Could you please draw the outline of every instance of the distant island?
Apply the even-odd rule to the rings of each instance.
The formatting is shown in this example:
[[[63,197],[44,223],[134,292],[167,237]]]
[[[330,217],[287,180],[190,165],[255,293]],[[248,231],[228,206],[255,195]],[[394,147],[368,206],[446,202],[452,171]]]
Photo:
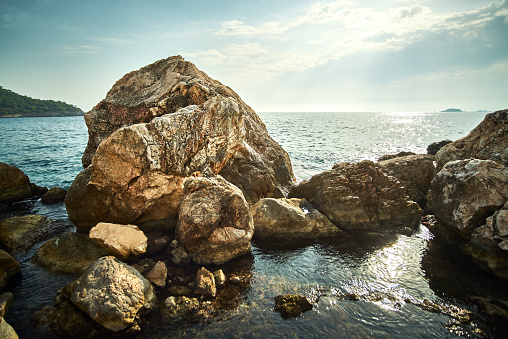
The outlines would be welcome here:
[[[21,95],[0,86],[0,118],[25,117],[52,117],[75,116],[84,115],[83,111],[77,107],[61,101],[35,99],[30,97]]]
[[[440,112],[464,112],[460,109],[454,108],[450,108],[442,111]]]

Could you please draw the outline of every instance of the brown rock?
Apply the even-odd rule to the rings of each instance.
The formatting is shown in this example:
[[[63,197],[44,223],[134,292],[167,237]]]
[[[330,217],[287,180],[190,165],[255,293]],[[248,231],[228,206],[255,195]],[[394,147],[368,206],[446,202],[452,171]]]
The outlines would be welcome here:
[[[151,282],[156,286],[162,288],[166,287],[167,271],[166,265],[162,261],[158,261],[153,267],[145,276],[145,278],[149,280]]]
[[[275,297],[275,305],[274,310],[280,312],[284,318],[291,318],[300,316],[302,313],[312,309],[313,305],[310,303],[306,297],[297,295],[279,295]]]
[[[29,178],[22,171],[16,167],[0,162],[0,203],[9,203],[26,199],[32,195]]]
[[[430,187],[430,184],[435,174],[434,157],[429,155],[408,155],[378,162],[378,164],[385,173],[394,177],[397,178],[406,189],[406,192],[410,199],[418,203],[422,210],[426,204],[426,195]]]
[[[4,317],[8,310],[11,304],[14,297],[14,295],[10,292],[6,292],[0,295],[0,317]]]
[[[291,191],[290,197],[296,197],[305,198],[336,225],[343,230],[352,231],[394,229],[406,227],[413,227],[418,224],[422,211],[415,202],[411,201],[406,194],[405,190],[395,178],[384,173],[380,167],[371,161],[363,161],[356,163],[342,163],[335,165],[332,169],[316,175],[310,179],[301,183]]]
[[[216,298],[216,287],[214,275],[209,271],[203,267],[197,272],[196,279],[196,288],[195,290],[196,294],[202,295],[208,298]]]
[[[100,246],[106,249],[108,252],[121,260],[125,260],[131,257],[135,257],[145,253],[147,246],[147,238],[141,230],[135,225],[123,225],[107,223],[99,223],[90,230],[89,237],[93,240]]]
[[[260,200],[250,208],[253,217],[255,228],[254,236],[265,239],[282,239],[286,240],[297,239],[315,239],[331,237],[338,237],[347,239],[351,236],[337,227],[325,216],[316,209],[305,199],[299,199],[295,198],[289,199],[282,198],[280,199],[266,198]]]
[[[185,196],[180,203],[179,214],[179,221],[176,231],[176,236],[180,245],[184,246],[193,261],[199,264],[222,264],[236,257],[250,252],[250,241],[254,232],[253,220],[247,204],[241,191],[236,187],[219,176],[211,178],[197,177],[191,177],[185,180]]]
[[[9,324],[5,321],[3,317],[0,317],[0,338],[5,339],[17,339],[19,338],[17,334],[10,324]]]
[[[487,114],[482,122],[476,127],[465,137],[448,144],[440,149],[436,154],[437,168],[440,169],[447,163],[451,161],[472,158],[487,160],[493,160],[508,167],[508,109]]]
[[[5,251],[0,249],[0,291],[4,289],[8,284],[10,279],[19,274],[20,270],[20,265],[10,254]]]
[[[47,192],[43,194],[41,198],[41,202],[44,204],[51,204],[64,201],[67,191],[62,188],[56,187],[51,187]]]

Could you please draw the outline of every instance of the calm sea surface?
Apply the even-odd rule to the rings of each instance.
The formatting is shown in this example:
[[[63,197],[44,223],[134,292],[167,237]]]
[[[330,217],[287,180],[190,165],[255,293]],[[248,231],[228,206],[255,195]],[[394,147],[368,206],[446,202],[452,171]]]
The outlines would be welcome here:
[[[427,299],[446,304],[453,304],[453,300],[437,293],[430,287],[420,261],[433,235],[423,226],[413,236],[399,236],[383,245],[365,245],[353,250],[325,242],[287,246],[282,249],[263,244],[253,243],[252,257],[248,259],[252,276],[251,283],[234,309],[213,320],[196,323],[192,322],[175,325],[148,326],[143,333],[145,338],[192,337],[326,338],[331,337],[366,338],[374,337],[385,338],[441,338],[456,337],[444,326],[450,322],[449,316],[429,312],[404,302],[405,298],[418,300]],[[260,113],[271,135],[290,155],[297,181],[305,180],[339,162],[368,159],[375,160],[381,155],[403,151],[426,153],[427,146],[432,142],[463,137],[483,119],[486,113]],[[68,188],[81,169],[81,156],[87,141],[87,130],[82,117],[61,118],[28,118],[0,119],[0,161],[19,167],[38,185],[50,187],[57,186]],[[20,285],[14,289],[15,299],[6,319],[22,337],[53,338],[51,333],[37,333],[29,316],[44,305],[51,304],[57,290],[74,278],[49,273],[30,263],[37,246],[28,253],[15,257],[20,261],[23,277]],[[321,295],[314,309],[295,319],[285,320],[273,310],[275,296],[284,293],[296,293],[304,295]],[[55,219],[68,219],[63,204],[44,206],[37,200],[19,204],[19,209],[9,214],[40,213]],[[380,292],[390,296],[376,302],[339,300],[336,295],[351,292],[364,295]]]

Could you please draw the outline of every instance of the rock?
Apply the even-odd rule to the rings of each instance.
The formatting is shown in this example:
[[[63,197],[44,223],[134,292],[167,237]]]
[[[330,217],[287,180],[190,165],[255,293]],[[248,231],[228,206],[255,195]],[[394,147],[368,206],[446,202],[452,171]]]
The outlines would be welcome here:
[[[427,154],[430,155],[434,155],[444,146],[450,143],[452,143],[452,140],[447,139],[440,141],[431,143],[427,148]]]
[[[222,269],[221,269],[214,271],[213,274],[215,281],[217,287],[220,287],[224,285],[226,281],[226,277]]]
[[[290,197],[305,198],[338,227],[346,231],[383,230],[388,230],[407,227],[414,227],[418,224],[422,212],[416,203],[409,199],[399,181],[383,172],[380,166],[368,160],[356,163],[342,163],[335,165],[332,169],[316,175],[310,179],[301,183],[291,191]]]
[[[41,215],[27,215],[25,216],[8,218],[0,222],[0,240],[7,250],[14,254],[26,251],[27,250],[37,243],[50,237],[55,234],[61,232],[70,225],[62,221],[50,219]]]
[[[447,163],[431,182],[431,196],[434,213],[439,220],[452,227],[464,236],[469,237],[474,229],[482,225],[487,217],[491,215],[508,200],[508,168],[489,160],[469,159],[465,160],[459,160]]]
[[[282,239],[286,240],[297,239],[315,239],[333,237],[347,239],[351,236],[337,227],[325,216],[316,209],[305,199],[294,198],[290,199],[280,198],[282,199],[266,198],[259,201],[250,208],[253,217],[255,228],[254,236],[265,239]]]
[[[10,279],[20,274],[20,265],[10,254],[5,251],[0,249],[0,291],[4,289],[8,284]]]
[[[154,231],[156,232],[144,233],[147,238],[147,247],[146,254],[153,255],[159,253],[163,251],[168,247],[172,240],[170,236],[163,232],[159,231]]]
[[[172,255],[172,261],[175,265],[184,266],[189,265],[191,262],[191,258],[182,246],[175,248],[171,253]]]
[[[143,258],[143,259],[136,261],[132,266],[142,274],[143,274],[150,271],[155,265],[156,263],[153,259],[149,258]]]
[[[14,295],[10,292],[6,292],[0,295],[0,317],[4,317],[8,310],[8,309],[10,306],[14,297]]]
[[[164,300],[164,301],[161,305],[161,314],[164,320],[171,320],[180,318],[186,316],[192,312],[198,309],[199,305],[199,301],[195,298],[190,298],[183,296],[170,296]]]
[[[213,264],[219,265],[229,261],[238,256],[249,253],[251,248],[250,241],[254,232],[253,220],[248,205],[239,189],[219,176],[211,178],[197,177],[188,177],[184,184],[185,195],[180,204],[179,213],[179,222],[176,229],[176,237],[179,243],[184,246],[194,262],[202,265]]]
[[[126,75],[113,86],[104,100],[85,115],[89,133],[89,141],[83,157],[84,170],[69,188],[66,204],[70,220],[78,227],[91,227],[98,222],[130,223],[138,225],[142,228],[144,223],[171,223],[177,216],[179,203],[182,197],[183,183],[184,178],[198,171],[207,176],[221,173],[230,181],[242,189],[249,200],[256,200],[261,197],[278,196],[289,190],[294,179],[288,154],[267,133],[266,127],[252,109],[248,106],[229,88],[212,79],[181,57],[172,57],[158,62]]]
[[[443,147],[436,153],[437,168],[440,169],[447,163],[451,161],[472,158],[486,160],[493,160],[508,167],[508,110],[502,110],[493,113],[487,114],[482,122],[476,127],[466,136]]]
[[[300,316],[302,313],[312,309],[313,305],[309,302],[307,298],[299,295],[279,295],[275,297],[275,305],[274,310],[280,312],[284,318],[292,318]]]
[[[188,287],[190,286],[172,285],[169,289],[169,294],[175,296],[190,296],[194,294],[194,288]]]
[[[141,230],[135,225],[123,225],[108,223],[99,223],[90,230],[89,237],[97,243],[101,247],[107,250],[108,252],[121,260],[125,260],[129,258],[133,258],[145,253],[147,248],[147,238]]]
[[[214,275],[209,271],[203,267],[197,272],[196,279],[196,286],[195,293],[203,296],[206,298],[216,298],[216,287]]]
[[[401,157],[403,157],[411,155],[417,155],[413,152],[411,152],[403,151],[396,154],[388,154],[381,156],[378,160],[378,161],[382,161],[396,158]]]
[[[410,199],[418,203],[423,210],[427,202],[426,199],[426,195],[430,187],[430,184],[435,174],[434,160],[432,156],[426,155],[408,155],[378,162],[378,164],[385,173],[394,177],[397,178],[406,189],[406,192]]]
[[[151,282],[157,287],[164,288],[166,285],[167,274],[167,270],[166,266],[163,261],[158,261],[153,267],[145,276],[145,278],[149,280]]]
[[[100,258],[95,262],[74,282],[67,286],[72,303],[88,314],[93,320],[108,329],[115,332],[121,331],[135,325],[136,319],[140,317],[143,312],[151,310],[156,304],[156,297],[152,285],[135,269],[119,261],[111,256]]]
[[[5,339],[18,339],[18,336],[14,329],[13,329],[11,325],[10,325],[5,321],[3,317],[0,317],[0,338]]]
[[[33,183],[30,183],[30,185],[31,191],[33,196],[41,196],[48,192],[48,188],[39,186]]]
[[[48,241],[41,246],[32,259],[33,263],[52,272],[57,273],[82,274],[88,268],[90,264],[94,262],[102,256],[107,255],[107,251],[98,246],[94,241],[90,239],[87,235],[71,232],[54,239]]]
[[[22,200],[28,198],[32,195],[29,178],[19,168],[0,162],[0,203],[10,203]]]
[[[50,188],[47,192],[43,194],[41,198],[41,202],[44,204],[53,204],[59,202],[64,202],[67,191],[62,188],[58,187],[52,187],[54,188]]]

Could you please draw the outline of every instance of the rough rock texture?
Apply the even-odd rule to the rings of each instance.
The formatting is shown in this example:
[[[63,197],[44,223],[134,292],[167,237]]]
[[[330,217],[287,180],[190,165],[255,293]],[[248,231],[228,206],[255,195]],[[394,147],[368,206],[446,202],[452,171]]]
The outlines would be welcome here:
[[[69,226],[69,225],[62,221],[58,220],[53,220],[40,215],[27,215],[20,217],[11,217],[0,222],[0,240],[7,250],[14,254],[28,250],[31,247],[38,242],[48,238],[52,235],[62,231],[64,229]]]
[[[185,180],[185,196],[180,203],[179,214],[179,222],[176,229],[176,236],[180,245],[184,246],[195,263],[202,264],[222,264],[236,257],[250,252],[251,247],[250,242],[254,232],[253,220],[248,205],[239,189],[219,176],[211,178],[197,177],[191,177]]]
[[[312,309],[313,305],[310,303],[306,297],[298,295],[279,295],[275,297],[275,305],[274,310],[280,312],[284,318],[291,318],[300,316],[302,313]]]
[[[151,282],[157,287],[164,288],[166,285],[167,274],[167,270],[166,266],[163,261],[158,261],[152,268],[145,276],[145,278],[149,280]]]
[[[65,189],[58,187],[51,187],[47,192],[43,194],[41,198],[41,202],[44,204],[51,204],[59,202],[64,201],[67,192]]]
[[[187,315],[193,311],[197,310],[199,306],[199,301],[195,298],[190,298],[183,296],[169,296],[161,305],[161,315],[164,320],[176,320]]]
[[[11,292],[6,292],[0,295],[0,317],[4,317],[8,310],[13,300],[14,296]]]
[[[291,191],[290,197],[301,197],[305,198],[320,211],[328,217],[335,225],[344,230],[352,231],[393,229],[416,226],[419,221],[422,212],[417,203],[410,200],[406,194],[405,190],[395,178],[384,173],[379,166],[371,161],[364,161],[356,163],[342,163],[335,165],[332,169],[316,175],[310,179],[301,183]]]
[[[22,200],[27,198],[32,195],[29,178],[19,168],[0,162],[0,203],[9,203]]]
[[[142,311],[152,309],[156,303],[156,297],[152,285],[135,269],[119,261],[111,256],[101,258],[95,262],[74,282],[68,285],[72,303],[88,314],[93,320],[108,329],[117,332],[132,326]]]
[[[66,204],[70,219],[78,227],[91,227],[99,221],[140,224],[144,223],[171,220],[177,216],[178,204],[182,197],[182,183],[184,178],[197,171],[205,175],[222,173],[225,178],[242,189],[248,201],[256,201],[260,198],[281,195],[289,190],[294,179],[288,154],[268,134],[265,126],[253,110],[242,101],[231,89],[212,79],[189,62],[178,56],[162,60],[126,75],[115,84],[102,102],[85,115],[89,133],[89,141],[83,157],[84,170],[69,188]]]
[[[196,275],[196,286],[195,293],[203,296],[209,298],[216,298],[216,285],[214,275],[204,267],[201,267],[198,271]]]
[[[141,230],[136,225],[123,225],[108,223],[99,223],[90,230],[89,237],[96,242],[99,246],[104,248],[112,255],[122,260],[138,256],[145,253],[147,248],[147,238]]]
[[[435,174],[434,157],[427,155],[408,155],[378,162],[378,164],[384,172],[398,179],[405,188],[410,199],[418,203],[421,208],[424,208],[426,204],[426,195],[430,187],[430,184]]]
[[[2,290],[8,285],[9,279],[19,274],[20,270],[20,266],[18,262],[8,253],[0,248],[0,290]]]
[[[52,272],[59,273],[81,274],[88,268],[90,264],[94,262],[101,257],[107,254],[107,251],[100,247],[86,235],[71,232],[54,239],[48,241],[42,245],[36,253],[32,260],[33,263]]]
[[[147,248],[146,253],[149,255],[153,255],[163,251],[168,247],[172,240],[170,236],[163,232],[159,231],[154,231],[156,232],[145,233],[147,240]]]
[[[349,239],[349,234],[341,230],[337,227],[324,215],[316,209],[305,199],[294,198],[290,199],[283,198],[279,199],[270,198],[266,198],[259,201],[251,207],[251,212],[253,217],[255,228],[254,236],[266,239],[282,239],[286,240],[297,239],[314,239],[330,237],[339,237],[345,239]]]
[[[468,159],[448,162],[436,176],[431,184],[431,196],[434,213],[439,220],[452,227],[468,238],[474,229],[482,225],[487,217],[491,215],[508,200],[508,167],[489,160]]]
[[[9,324],[5,321],[3,317],[0,317],[0,338],[3,339],[17,339],[19,338],[17,334],[10,324]]]
[[[447,139],[438,142],[434,142],[427,147],[427,154],[430,155],[434,155],[444,146],[454,141]]]
[[[455,141],[441,148],[436,154],[437,168],[440,169],[447,163],[454,160],[459,160],[471,158],[486,160],[492,160],[508,166],[508,109],[487,114],[482,122],[476,127],[465,137]]]

